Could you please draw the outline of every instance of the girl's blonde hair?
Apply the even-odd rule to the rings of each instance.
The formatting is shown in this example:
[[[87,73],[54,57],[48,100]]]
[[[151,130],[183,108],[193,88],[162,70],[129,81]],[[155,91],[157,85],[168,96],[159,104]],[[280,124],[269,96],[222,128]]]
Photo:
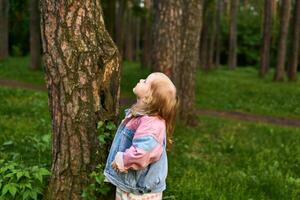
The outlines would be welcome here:
[[[172,135],[174,131],[175,125],[176,115],[179,104],[179,99],[176,93],[176,88],[170,79],[164,74],[159,72],[153,73],[154,74],[164,78],[153,79],[150,85],[150,89],[148,95],[147,93],[144,99],[143,98],[144,104],[136,104],[132,105],[131,110],[133,116],[137,116],[139,114],[145,114],[150,115],[157,116],[165,120],[167,134],[168,150],[170,150],[172,143]]]

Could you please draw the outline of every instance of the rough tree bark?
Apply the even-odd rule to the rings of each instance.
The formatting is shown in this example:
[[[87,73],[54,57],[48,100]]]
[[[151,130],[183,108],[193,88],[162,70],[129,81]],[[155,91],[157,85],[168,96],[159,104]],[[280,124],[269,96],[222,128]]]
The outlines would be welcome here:
[[[178,91],[178,95],[181,101],[181,105],[178,113],[181,120],[188,125],[196,125],[197,122],[195,118],[195,85],[196,69],[198,62],[199,56],[199,46],[200,36],[202,25],[202,0],[183,0],[182,3],[183,12],[182,19],[181,49],[180,51],[181,55],[181,59],[179,63],[175,69],[175,83],[177,87]]]
[[[289,81],[296,81],[297,79],[297,70],[299,58],[299,42],[300,24],[300,0],[296,0],[294,9],[293,20],[292,40],[291,55],[288,68],[288,75]]]
[[[274,81],[283,81],[284,79],[285,72],[284,65],[285,67],[286,47],[288,33],[289,21],[290,16],[291,0],[282,0],[281,8],[280,21],[280,31],[279,35],[278,52],[276,69],[274,77]]]
[[[270,54],[271,37],[272,31],[272,17],[273,13],[272,12],[273,4],[273,0],[265,0],[264,5],[264,15],[263,32],[262,43],[260,59],[260,68],[259,75],[260,77],[264,77],[268,71],[269,68]]]
[[[173,71],[177,66],[179,62],[180,55],[181,35],[181,14],[182,16],[181,0],[167,1],[154,0],[153,2],[154,20],[152,33],[153,41],[152,55],[152,59],[151,65],[152,71],[160,71],[166,74],[173,79],[174,72]]]
[[[8,43],[9,45],[8,36],[8,24],[9,6],[9,0],[0,0],[0,38],[0,59],[4,59],[8,57],[9,53],[9,49]]]
[[[119,55],[117,49],[105,28],[101,8],[100,1],[84,0],[77,1],[49,0],[41,1],[41,9],[42,13],[41,24],[46,80],[48,91],[48,101],[52,122],[53,141],[52,142],[52,176],[46,193],[44,199],[67,199],[74,200],[81,199],[82,189],[86,187],[90,182],[89,175],[94,169],[97,164],[105,162],[108,149],[108,146],[99,144],[97,140],[97,122],[108,120],[116,121],[118,114],[120,86],[119,88],[120,78]]]
[[[238,1],[240,0],[232,0],[230,3],[230,22],[229,41],[229,50],[228,61],[228,65],[230,69],[235,69],[237,65],[237,19],[238,5]]]
[[[40,20],[39,1],[40,0],[31,0],[29,3],[30,23],[30,54],[31,66],[30,64],[31,69],[32,69],[36,70],[41,68],[41,43]]]
[[[195,75],[199,57],[199,42],[202,23],[202,0],[188,0],[164,1],[154,0],[154,21],[153,36],[154,36],[152,60],[152,66],[155,71],[160,71],[172,78],[177,88],[177,92],[181,102],[178,113],[180,119],[188,125],[195,125],[194,117],[195,85]]]

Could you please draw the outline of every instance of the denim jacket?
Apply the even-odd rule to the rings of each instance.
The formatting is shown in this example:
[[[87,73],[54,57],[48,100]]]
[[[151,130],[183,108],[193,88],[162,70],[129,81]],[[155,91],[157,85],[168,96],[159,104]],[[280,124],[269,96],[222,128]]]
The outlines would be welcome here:
[[[165,191],[166,186],[166,180],[168,168],[166,148],[166,129],[164,120],[154,116],[142,115],[132,117],[131,114],[130,109],[126,109],[125,112],[126,116],[125,117],[119,126],[115,135],[107,160],[106,166],[104,170],[104,174],[107,180],[117,187],[124,191],[136,194],[152,193]],[[124,165],[127,171],[128,172],[119,172],[113,169],[111,165],[115,158],[117,152],[123,152]]]

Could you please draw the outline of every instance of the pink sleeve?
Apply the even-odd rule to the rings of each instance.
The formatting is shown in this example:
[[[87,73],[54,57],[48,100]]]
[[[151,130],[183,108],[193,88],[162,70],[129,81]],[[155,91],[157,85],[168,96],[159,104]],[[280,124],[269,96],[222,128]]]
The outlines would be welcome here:
[[[125,170],[127,170],[130,168],[136,170],[143,169],[151,163],[156,161],[160,159],[163,150],[162,141],[164,134],[164,123],[157,118],[153,117],[142,117],[140,124],[136,130],[134,137],[133,136],[132,146],[123,153],[123,162]]]

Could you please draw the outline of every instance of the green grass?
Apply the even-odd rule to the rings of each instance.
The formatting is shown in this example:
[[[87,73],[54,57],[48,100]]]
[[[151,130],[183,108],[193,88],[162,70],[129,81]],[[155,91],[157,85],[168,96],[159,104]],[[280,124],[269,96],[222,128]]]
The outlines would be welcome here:
[[[29,67],[29,58],[27,57],[11,57],[1,62],[0,63],[0,79],[10,79],[14,80],[23,81],[30,83],[36,84],[38,85],[45,84],[44,77],[44,72],[41,70],[31,70]]]
[[[196,128],[187,128],[178,124],[174,137],[174,144],[173,149],[169,157],[169,174],[167,184],[168,188],[165,195],[177,199],[243,199],[299,199],[300,197],[300,129],[288,128],[229,120],[224,120],[208,117],[200,117],[201,125]]]
[[[222,68],[222,69],[206,73],[200,70],[197,74],[196,91],[196,97],[197,105],[203,108],[208,108],[224,110],[247,112],[265,115],[298,118],[300,118],[300,74],[298,83],[285,82],[279,83],[274,83],[272,80],[273,73],[272,69],[265,79],[258,79],[257,70],[253,68],[248,67],[246,68],[240,68],[233,71]]]
[[[47,93],[41,92],[36,92],[19,89],[13,89],[2,87],[0,87],[0,158],[13,159],[21,160],[25,165],[29,165],[31,166],[36,164],[40,166],[49,166],[51,162],[50,157],[51,156],[50,133],[51,128],[50,117],[48,110]]]

